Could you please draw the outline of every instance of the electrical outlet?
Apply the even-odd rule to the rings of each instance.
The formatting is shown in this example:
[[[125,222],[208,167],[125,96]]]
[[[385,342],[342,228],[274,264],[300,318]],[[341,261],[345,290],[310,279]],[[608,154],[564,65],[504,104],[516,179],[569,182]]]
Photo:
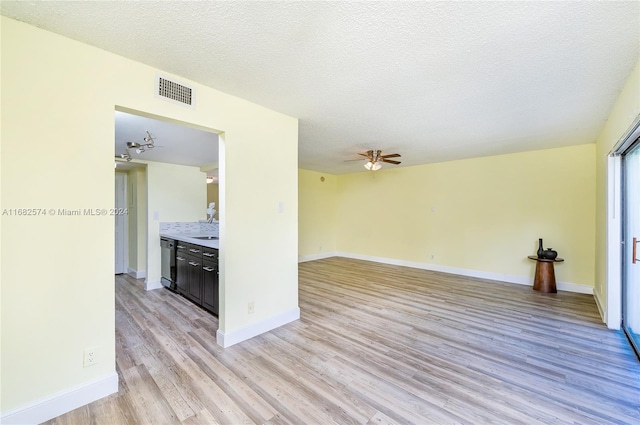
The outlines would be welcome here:
[[[83,367],[86,367],[91,366],[98,363],[98,348],[96,347],[91,347],[84,350],[83,365]]]
[[[253,314],[255,311],[255,306],[253,301],[252,301],[248,303],[248,314]]]

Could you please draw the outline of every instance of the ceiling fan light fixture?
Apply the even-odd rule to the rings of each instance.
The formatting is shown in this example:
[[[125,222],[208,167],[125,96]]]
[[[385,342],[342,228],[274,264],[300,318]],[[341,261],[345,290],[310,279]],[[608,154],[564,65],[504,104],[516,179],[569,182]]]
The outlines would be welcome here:
[[[214,179],[214,177],[212,176],[206,176],[206,183],[209,184],[213,183]]]
[[[368,161],[364,166],[367,170],[372,171],[376,171],[382,168],[382,164],[381,163],[376,161],[377,162]]]

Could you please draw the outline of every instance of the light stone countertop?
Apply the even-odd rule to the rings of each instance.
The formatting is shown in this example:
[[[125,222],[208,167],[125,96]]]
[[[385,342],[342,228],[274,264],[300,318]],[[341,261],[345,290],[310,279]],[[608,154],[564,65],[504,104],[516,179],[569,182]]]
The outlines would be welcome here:
[[[198,239],[195,237],[205,237],[210,235],[199,233],[160,233],[160,236],[163,237],[198,245],[211,248],[219,249],[219,239]]]

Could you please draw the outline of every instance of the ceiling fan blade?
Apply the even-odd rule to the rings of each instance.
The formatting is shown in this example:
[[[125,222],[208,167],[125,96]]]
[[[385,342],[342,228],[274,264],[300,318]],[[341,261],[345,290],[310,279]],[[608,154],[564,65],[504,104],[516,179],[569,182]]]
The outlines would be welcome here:
[[[401,155],[396,153],[392,154],[384,155],[381,155],[381,158],[388,158],[401,157]]]
[[[395,164],[397,165],[402,163],[400,161],[390,160],[385,158],[381,158],[380,161],[387,163]]]
[[[359,153],[357,154],[365,157],[370,158],[372,157],[372,151],[368,151],[367,153]]]

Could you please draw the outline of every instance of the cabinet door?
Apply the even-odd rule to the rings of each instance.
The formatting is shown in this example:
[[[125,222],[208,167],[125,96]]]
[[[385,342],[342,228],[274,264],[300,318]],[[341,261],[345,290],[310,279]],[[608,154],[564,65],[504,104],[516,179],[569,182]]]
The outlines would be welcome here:
[[[218,263],[213,261],[205,261],[203,263],[203,292],[202,305],[208,310],[217,315],[218,313],[218,298],[219,300],[218,292],[219,280],[218,271]]]
[[[189,275],[188,284],[188,288],[187,296],[193,301],[198,304],[201,304],[202,294],[202,262],[201,258],[196,257],[192,256],[186,256],[188,263],[188,270],[189,268],[188,277]]]
[[[187,294],[188,281],[189,277],[189,267],[187,257],[186,255],[179,253],[176,256],[176,267],[177,271],[176,276],[176,288],[177,292],[183,295]]]

